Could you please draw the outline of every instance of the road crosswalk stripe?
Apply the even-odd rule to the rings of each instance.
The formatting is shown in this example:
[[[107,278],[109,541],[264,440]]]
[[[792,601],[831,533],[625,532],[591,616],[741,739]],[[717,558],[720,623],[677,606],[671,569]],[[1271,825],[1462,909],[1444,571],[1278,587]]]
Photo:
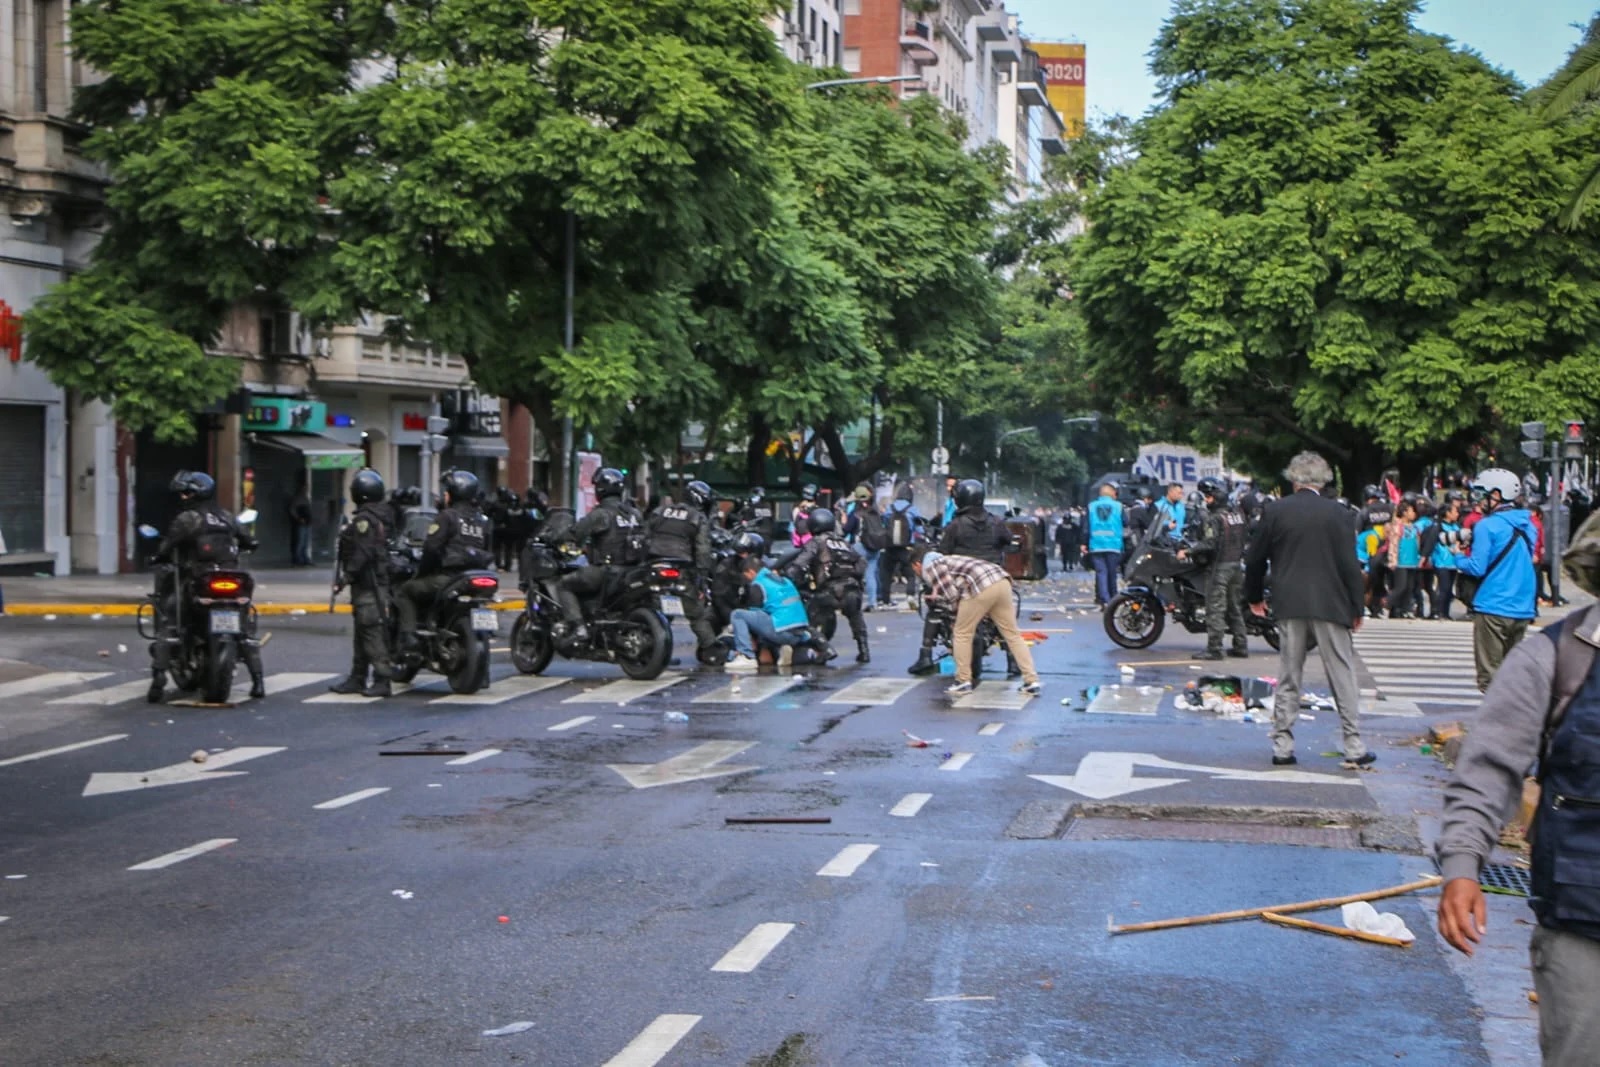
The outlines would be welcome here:
[[[0,760],[0,768],[37,760],[118,740],[126,739],[129,735],[125,734],[116,734],[70,744]]]
[[[731,703],[742,704],[757,703],[783,692],[800,683],[804,679],[791,675],[740,677],[719,688],[693,698],[692,702],[697,704],[716,703]]]
[[[165,854],[129,867],[128,871],[141,871],[161,869],[237,842],[237,839],[212,839],[189,847]]]
[[[283,672],[275,674],[267,674],[264,679],[264,685],[268,695],[272,696],[295,689],[332,680],[341,676],[337,674],[301,672]]]
[[[0,684],[0,700],[4,700],[79,684],[85,684],[110,677],[110,672],[51,672]]]
[[[1014,688],[995,683],[981,685],[972,692],[955,700],[953,705],[958,708],[988,710],[1021,710],[1033,697]]]
[[[614,680],[564,699],[565,704],[604,703],[621,705],[673,686],[685,680],[685,674],[665,674],[660,677],[650,681],[629,679]]]
[[[135,681],[127,682],[104,689],[88,690],[67,696],[52,699],[48,703],[52,705],[72,705],[109,706],[144,697],[150,686],[148,678]]]
[[[522,696],[530,695],[566,684],[571,679],[560,677],[552,677],[516,675],[493,683],[491,687],[471,694],[452,694],[429,700],[429,705],[456,705],[489,706],[501,704]]]
[[[873,706],[886,706],[894,704],[901,696],[921,684],[922,679],[882,678],[865,678],[846,686],[830,695],[823,703],[831,705]]]
[[[703,1016],[683,1014],[664,1014],[657,1017],[645,1030],[620,1052],[605,1063],[602,1067],[655,1067],[701,1020]]]
[[[362,705],[375,703],[385,699],[380,697],[367,697],[357,693],[345,694],[329,692],[324,693],[302,699],[301,704],[349,704]],[[449,683],[443,678],[435,678],[419,684],[394,684],[393,691],[396,697],[412,692],[430,693],[443,689]]]

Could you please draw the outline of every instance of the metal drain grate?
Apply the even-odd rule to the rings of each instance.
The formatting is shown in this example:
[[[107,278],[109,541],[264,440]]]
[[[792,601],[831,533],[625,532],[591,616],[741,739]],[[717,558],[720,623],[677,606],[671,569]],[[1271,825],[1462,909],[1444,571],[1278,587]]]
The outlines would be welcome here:
[[[1508,895],[1527,896],[1531,895],[1531,881],[1530,872],[1526,869],[1509,865],[1495,864],[1487,864],[1481,869],[1480,884],[1485,890]]]
[[[1348,849],[1362,848],[1359,828],[1344,826],[1288,826],[1259,823],[1230,823],[1172,819],[1134,819],[1080,816],[1071,819],[1062,835],[1067,840],[1171,840],[1224,843],[1281,844]]]

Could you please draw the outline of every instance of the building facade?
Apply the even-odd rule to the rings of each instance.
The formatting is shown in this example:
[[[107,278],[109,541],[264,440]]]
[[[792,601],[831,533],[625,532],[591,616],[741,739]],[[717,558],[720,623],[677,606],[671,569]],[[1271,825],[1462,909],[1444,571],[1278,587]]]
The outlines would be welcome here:
[[[843,46],[843,22],[842,5],[846,7],[845,0],[794,0],[789,9],[768,21],[785,55],[793,61],[822,69],[840,66]]]

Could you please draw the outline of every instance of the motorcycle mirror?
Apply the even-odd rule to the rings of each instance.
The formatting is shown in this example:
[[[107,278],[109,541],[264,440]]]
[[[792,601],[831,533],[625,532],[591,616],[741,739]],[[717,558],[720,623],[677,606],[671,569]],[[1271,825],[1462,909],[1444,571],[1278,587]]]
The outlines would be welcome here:
[[[249,525],[254,523],[258,517],[258,512],[254,509],[247,509],[237,515],[237,521],[243,525]]]
[[[148,524],[142,524],[137,527],[137,531],[141,537],[148,539],[154,539],[159,537],[159,531],[154,527]]]

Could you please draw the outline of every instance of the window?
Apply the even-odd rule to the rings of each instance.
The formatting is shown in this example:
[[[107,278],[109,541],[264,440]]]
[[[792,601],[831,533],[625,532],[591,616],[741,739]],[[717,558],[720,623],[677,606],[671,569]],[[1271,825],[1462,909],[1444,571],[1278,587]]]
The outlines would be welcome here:
[[[836,29],[832,33],[833,41],[833,54],[836,62],[842,54],[841,49],[842,42],[840,31]],[[856,69],[859,69],[859,55],[858,58],[858,65]]]
[[[859,73],[861,69],[861,48],[847,48],[842,53],[842,66],[845,71],[851,73]]]
[[[843,14],[847,16],[859,16],[861,13],[861,0],[843,0]]]
[[[816,42],[819,38],[817,13],[815,9],[810,12],[809,31],[809,39]]]

